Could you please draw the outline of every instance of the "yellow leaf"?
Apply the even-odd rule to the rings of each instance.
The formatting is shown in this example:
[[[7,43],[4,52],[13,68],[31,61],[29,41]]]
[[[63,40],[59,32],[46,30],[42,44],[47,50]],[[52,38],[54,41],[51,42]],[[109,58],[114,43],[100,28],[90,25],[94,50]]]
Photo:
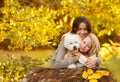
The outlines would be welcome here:
[[[105,76],[109,76],[109,71],[105,71],[104,74]]]
[[[70,22],[70,23],[71,28],[74,20],[74,19],[73,17]]]
[[[109,71],[103,70],[98,70],[95,72],[101,74],[101,76],[109,76]]]
[[[55,46],[58,44],[55,42],[53,42],[52,45]]]
[[[65,15],[63,19],[65,23],[67,22],[68,18],[67,14],[66,17]]]
[[[92,69],[88,69],[87,72],[89,75],[93,74],[93,70]]]
[[[82,76],[85,80],[86,79],[88,78],[88,74],[85,70],[82,74]]]
[[[93,74],[89,76],[88,75],[88,79],[95,79],[96,75],[94,74]]]
[[[89,82],[98,82],[98,80],[96,79],[93,79],[89,80]]]

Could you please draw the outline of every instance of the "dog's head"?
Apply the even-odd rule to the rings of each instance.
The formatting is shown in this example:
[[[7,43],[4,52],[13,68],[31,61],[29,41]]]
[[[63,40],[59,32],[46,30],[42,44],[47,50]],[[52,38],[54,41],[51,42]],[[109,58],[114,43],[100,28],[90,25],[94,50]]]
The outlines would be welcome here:
[[[79,36],[80,35],[74,34],[70,34],[72,33],[68,34],[69,35],[65,36],[64,45],[64,47],[71,51],[75,50],[79,50],[77,49],[80,48],[80,44],[81,40]]]

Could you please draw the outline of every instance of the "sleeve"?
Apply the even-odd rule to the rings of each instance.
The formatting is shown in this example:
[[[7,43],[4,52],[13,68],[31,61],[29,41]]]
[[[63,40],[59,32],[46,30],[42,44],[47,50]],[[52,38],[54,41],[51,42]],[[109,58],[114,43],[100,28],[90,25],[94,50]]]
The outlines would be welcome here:
[[[78,59],[74,56],[75,57],[71,57],[64,59],[65,53],[66,55],[67,50],[64,46],[64,38],[63,38],[60,43],[52,58],[52,59],[50,67],[53,68],[67,68],[67,66],[76,62],[77,60]]]
[[[99,66],[101,64],[102,60],[99,55],[97,56],[96,55],[96,54],[95,54],[90,57],[97,57],[97,58],[96,66]]]
[[[101,64],[102,60],[100,57],[100,56],[97,57],[98,59],[96,63],[96,66],[99,66]]]
[[[84,66],[86,61],[87,61],[87,57],[85,57],[85,56],[81,54],[79,60],[79,62],[83,64]]]
[[[94,55],[91,56],[93,57],[97,57],[97,63],[96,61],[96,66],[99,66],[101,64],[102,60],[99,55],[97,56],[96,55],[95,53]]]

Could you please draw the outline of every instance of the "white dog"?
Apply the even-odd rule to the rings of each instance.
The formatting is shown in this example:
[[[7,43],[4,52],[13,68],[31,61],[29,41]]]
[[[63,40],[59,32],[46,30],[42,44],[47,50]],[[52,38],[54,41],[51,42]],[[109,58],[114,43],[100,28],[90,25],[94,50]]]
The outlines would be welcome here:
[[[79,47],[80,49],[80,44],[81,40],[79,36],[80,35],[70,33],[66,35],[65,38],[64,43],[64,47],[68,49],[70,51],[78,50]]]
[[[74,56],[74,53],[78,52],[80,47],[81,39],[80,36],[76,34],[72,34],[72,33],[70,33],[65,36],[65,40],[64,40],[64,47],[68,49],[68,51],[71,51],[73,53]],[[83,55],[80,55],[80,59],[79,59],[79,62],[75,64],[72,64],[68,66],[68,68],[77,68],[77,67],[81,67],[80,65],[82,65],[82,66],[85,65],[85,62],[88,59],[84,56]],[[69,58],[65,55],[65,57],[64,58]],[[79,63],[79,64],[78,64]],[[79,66],[78,66],[79,65]]]

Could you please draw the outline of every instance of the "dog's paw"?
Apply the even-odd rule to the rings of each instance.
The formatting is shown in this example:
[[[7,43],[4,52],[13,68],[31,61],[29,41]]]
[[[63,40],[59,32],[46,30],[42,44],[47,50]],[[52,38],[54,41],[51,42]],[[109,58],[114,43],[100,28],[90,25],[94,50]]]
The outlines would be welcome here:
[[[74,64],[70,64],[72,65],[68,65],[68,68],[73,69],[71,68],[76,68],[76,65]]]

